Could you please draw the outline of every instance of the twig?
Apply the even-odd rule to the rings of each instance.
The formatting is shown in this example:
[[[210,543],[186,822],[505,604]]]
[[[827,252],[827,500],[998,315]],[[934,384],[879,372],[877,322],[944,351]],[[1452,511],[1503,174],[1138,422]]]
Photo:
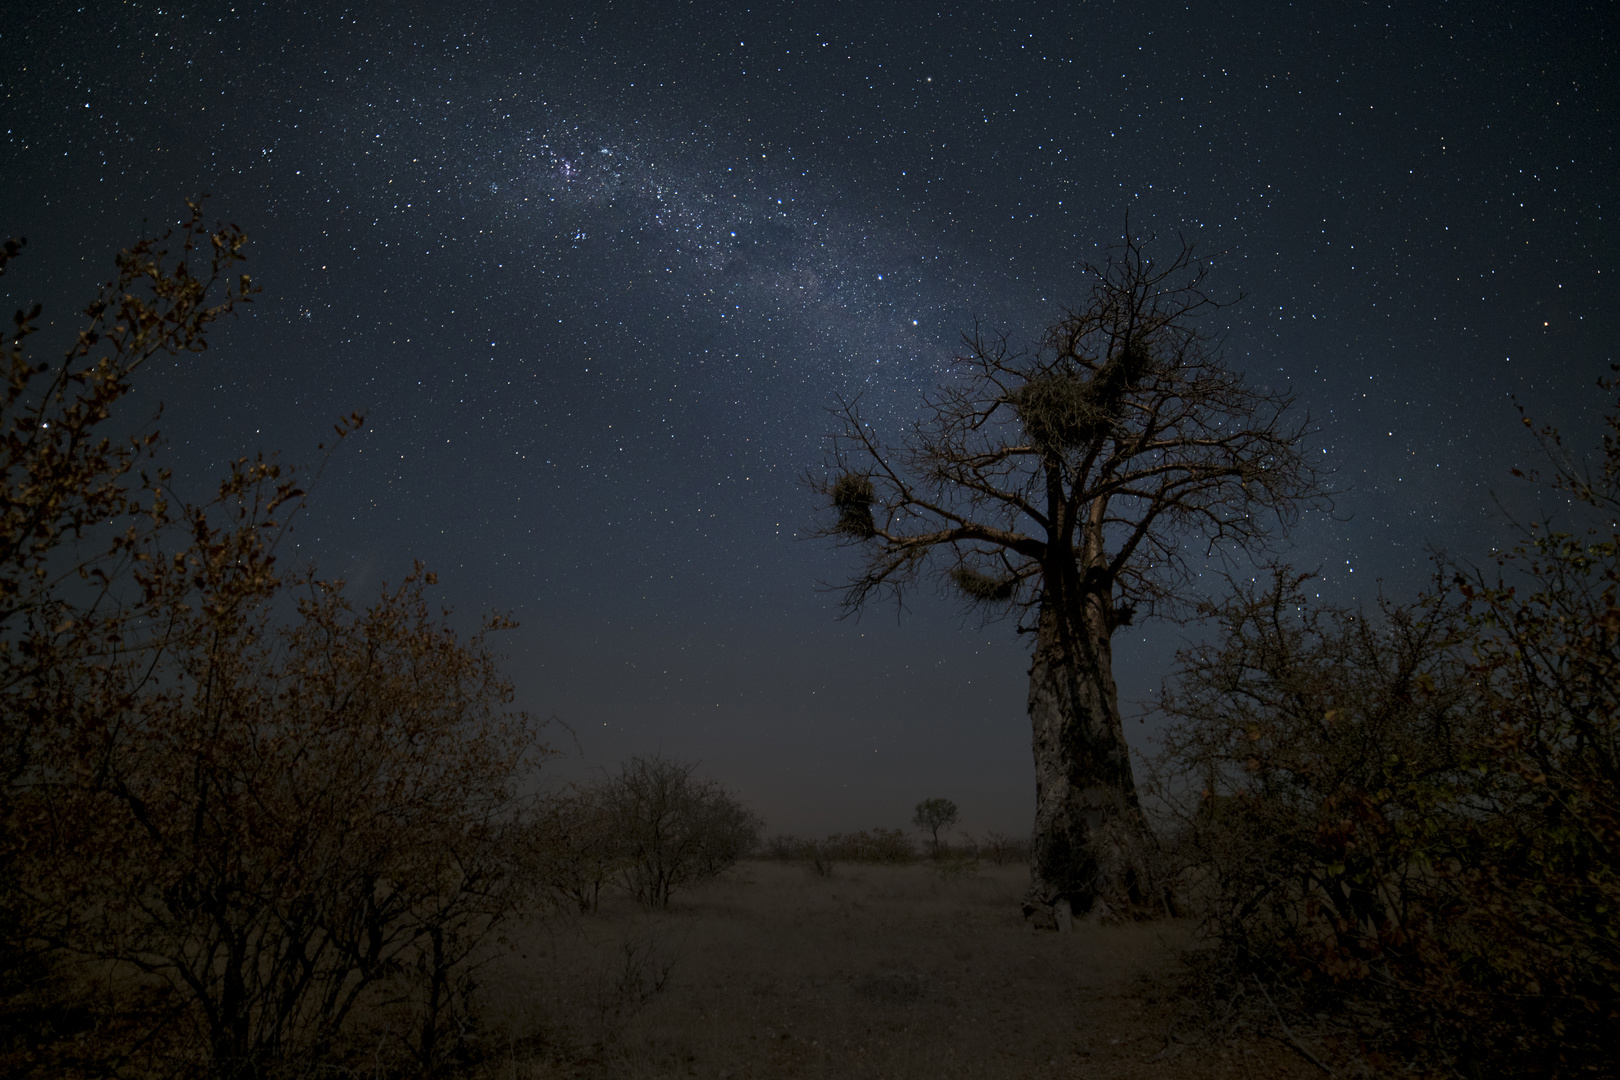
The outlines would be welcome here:
[[[1225,1010],[1220,1020],[1216,1023],[1215,1028],[1219,1030],[1225,1029],[1228,1021],[1232,1015],[1237,1003],[1244,991],[1240,984],[1237,988],[1235,994],[1227,1000]]]
[[[1284,1020],[1277,1006],[1257,976],[1252,976],[1262,995],[1270,1006],[1288,1044],[1310,1062],[1331,1078],[1335,1075],[1332,1070],[1310,1051],[1292,1032]]]

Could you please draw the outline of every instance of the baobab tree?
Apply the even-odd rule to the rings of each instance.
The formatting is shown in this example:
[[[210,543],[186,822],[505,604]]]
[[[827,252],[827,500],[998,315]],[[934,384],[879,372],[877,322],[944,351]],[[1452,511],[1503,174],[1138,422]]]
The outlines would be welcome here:
[[[1185,611],[1195,571],[1211,557],[1259,553],[1320,495],[1315,468],[1303,453],[1311,422],[1293,412],[1290,392],[1253,385],[1223,361],[1219,340],[1200,320],[1220,305],[1203,291],[1207,269],[1184,240],[1167,263],[1153,260],[1143,240],[1129,238],[1100,265],[1088,264],[1089,296],[1050,327],[1033,350],[1012,351],[1005,336],[969,333],[950,377],[924,399],[923,414],[895,445],[884,443],[860,412],[858,399],[839,401],[827,472],[810,481],[829,511],[817,531],[860,549],[865,561],[842,592],[846,614],[930,580],[942,582],[990,617],[1012,616],[1034,640],[1028,699],[1038,793],[1026,911],[1065,926],[1071,913],[1124,917],[1160,909],[1165,902],[1151,872],[1151,834],[1138,800],[1112,673],[1112,635],[1135,618]]]

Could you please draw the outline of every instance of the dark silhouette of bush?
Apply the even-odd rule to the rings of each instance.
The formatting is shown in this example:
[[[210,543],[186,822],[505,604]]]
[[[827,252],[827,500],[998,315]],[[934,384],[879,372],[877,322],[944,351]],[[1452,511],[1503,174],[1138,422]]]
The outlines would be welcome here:
[[[765,840],[765,852],[771,858],[786,862],[798,861],[809,858],[813,855],[818,842],[814,839],[796,836],[791,834],[773,834]]]
[[[654,756],[627,760],[618,773],[589,786],[587,797],[605,822],[615,858],[613,880],[643,904],[658,908],[667,907],[671,896],[680,888],[718,875],[757,848],[762,822],[719,783],[695,779],[696,766]]]
[[[541,800],[531,818],[527,843],[532,878],[555,898],[561,900],[582,915],[598,911],[603,886],[610,883],[625,866],[626,854],[599,787],[574,787]]]
[[[770,857],[785,861],[807,861],[822,876],[830,875],[832,866],[838,862],[897,865],[914,862],[918,856],[914,842],[903,830],[878,828],[842,834],[831,834],[823,840],[778,834],[769,839],[766,846]]]
[[[445,1060],[468,1016],[468,959],[511,913],[524,891],[511,840],[519,785],[541,749],[487,643],[501,618],[463,640],[426,596],[434,578],[421,568],[368,604],[355,604],[342,585],[280,567],[275,549],[303,495],[290,471],[267,458],[237,460],[208,503],[177,501],[165,470],[145,464],[162,448],[155,430],[116,440],[116,409],[142,365],[157,355],[202,351],[208,325],[251,297],[251,279],[232,275],[247,238],[233,226],[207,231],[197,205],[175,231],[127,250],[60,362],[35,362],[30,347],[40,309],[18,314],[6,351],[0,436],[0,868],[0,984],[7,1031],[0,1067],[59,1075],[115,1071],[253,1078],[343,1064],[361,1011],[391,1000],[389,1043],[424,1076]],[[21,249],[7,244],[0,271]]]
[[[1257,988],[1275,1015],[1351,1017],[1365,1046],[1462,1075],[1613,1076],[1618,1068],[1611,1035],[1620,1017],[1620,862],[1620,483],[1620,408],[1614,409],[1594,468],[1565,453],[1555,430],[1539,432],[1552,467],[1549,479],[1591,523],[1581,534],[1531,524],[1487,569],[1445,560],[1431,594],[1407,606],[1386,602],[1364,613],[1310,603],[1298,577],[1279,570],[1266,588],[1241,590],[1216,612],[1220,637],[1184,654],[1162,705],[1172,720],[1160,761],[1159,791],[1179,820],[1185,896],[1197,904],[1219,946],[1229,996]]]
[[[823,845],[827,856],[837,861],[895,865],[913,862],[917,857],[915,845],[901,829],[876,828],[845,834],[831,834]]]
[[[996,831],[988,831],[979,845],[979,855],[999,866],[1009,863],[1027,863],[1030,849],[1028,838],[1016,837]]]

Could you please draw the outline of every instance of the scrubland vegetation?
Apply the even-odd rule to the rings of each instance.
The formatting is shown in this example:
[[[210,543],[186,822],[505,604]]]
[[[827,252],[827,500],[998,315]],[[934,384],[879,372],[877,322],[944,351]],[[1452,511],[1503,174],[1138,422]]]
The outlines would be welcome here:
[[[1288,1046],[1251,1033],[1210,1035],[1186,1014],[1175,979],[1178,952],[1192,942],[1187,922],[1085,923],[1066,936],[1033,931],[1019,912],[1029,867],[980,863],[972,873],[941,873],[932,861],[841,863],[825,878],[804,861],[746,860],[724,876],[693,888],[667,910],[648,911],[617,892],[606,897],[598,914],[575,922],[539,924],[488,969],[490,1075],[537,1078],[749,1078],[1055,1080],[1072,1077],[1151,1078],[1166,1076],[1309,1078],[1317,1071]]]
[[[1435,582],[1425,596],[1349,610],[1308,600],[1301,577],[1281,568],[1207,610],[1218,631],[1208,645],[1186,653],[1162,700],[1172,725],[1156,767],[1169,821],[1163,831],[1188,908],[1201,914],[1215,952],[1200,957],[1204,990],[1228,1000],[1260,996],[1277,1021],[1355,1037],[1358,1066],[1416,1067],[1453,1075],[1614,1075],[1620,1002],[1620,404],[1613,405],[1595,463],[1566,452],[1556,430],[1537,432],[1550,471],[1538,479],[1566,498],[1559,524],[1524,523],[1516,541],[1483,564],[1437,556]]]
[[[196,206],[177,230],[127,251],[63,357],[40,362],[30,345],[41,310],[18,313],[4,354],[4,501],[0,513],[0,1000],[0,1065],[10,1074],[267,1077],[364,1070],[376,1075],[438,1075],[464,1061],[477,1020],[477,972],[507,930],[564,897],[591,908],[607,883],[651,907],[731,865],[757,842],[758,822],[720,788],[674,762],[639,758],[599,784],[537,801],[536,770],[547,754],[541,727],[517,709],[489,639],[511,623],[497,614],[466,636],[429,597],[435,578],[422,567],[374,597],[355,599],[343,583],[279,561],[276,547],[305,496],[293,471],[266,457],[236,461],[208,503],[188,504],[173,496],[156,431],[129,431],[113,414],[140,368],[157,356],[203,351],[208,326],[252,299],[252,279],[236,272],[246,237],[232,226],[209,233]],[[6,245],[0,273],[23,252],[15,241]],[[356,415],[337,425],[340,440],[362,422]]]
[[[680,761],[634,758],[594,782],[540,795],[546,731],[518,709],[492,646],[505,618],[459,633],[438,606],[425,568],[370,597],[278,559],[278,543],[305,496],[296,473],[271,458],[241,459],[202,505],[172,495],[157,434],[113,418],[135,375],[154,356],[202,350],[207,329],[256,291],[239,267],[245,236],[231,227],[208,232],[197,209],[173,234],[128,250],[65,356],[41,362],[30,347],[40,312],[20,312],[5,350],[0,574],[0,1066],[8,1075],[127,1077],[850,1077],[1451,1075],[1612,1076],[1620,997],[1617,726],[1620,657],[1620,405],[1591,465],[1542,429],[1543,483],[1568,501],[1558,526],[1531,521],[1485,562],[1438,556],[1431,590],[1353,610],[1321,604],[1282,566],[1207,604],[1208,643],[1185,653],[1162,698],[1169,725],[1146,785],[1158,906],[1103,907],[1062,934],[1038,932],[1020,910],[1033,852],[1024,839],[949,832],[960,814],[946,798],[918,803],[915,835],[884,827],[814,839],[774,836],[722,786]]]
[[[939,872],[976,869],[983,863],[1000,867],[1010,865],[1028,866],[1030,848],[1027,841],[991,830],[979,839],[964,831],[953,844],[930,827],[926,849],[920,849],[911,836],[899,829],[876,827],[869,830],[830,835],[821,840],[782,834],[771,836],[765,843],[767,857],[784,862],[801,862],[822,877],[831,877],[836,865],[842,863],[901,866],[925,861]]]

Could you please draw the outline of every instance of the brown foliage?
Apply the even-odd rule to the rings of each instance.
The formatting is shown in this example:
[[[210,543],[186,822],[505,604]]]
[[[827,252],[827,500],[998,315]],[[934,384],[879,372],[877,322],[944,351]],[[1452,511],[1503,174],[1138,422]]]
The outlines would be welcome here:
[[[1473,908],[1472,925],[1492,946],[1483,956],[1470,957],[1461,975],[1471,991],[1459,1001],[1470,1023],[1485,1032],[1493,1048],[1522,1057],[1537,1071],[1614,1075],[1620,1068],[1610,1037],[1620,1018],[1620,710],[1620,401],[1610,407],[1595,469],[1564,452],[1557,430],[1541,429],[1538,439],[1553,469],[1550,484],[1569,494],[1588,525],[1579,534],[1532,523],[1513,547],[1497,557],[1494,572],[1477,569],[1459,571],[1457,586],[1469,600],[1468,623],[1476,636],[1470,670],[1486,690],[1486,715],[1493,725],[1480,755],[1503,785],[1503,814],[1494,827],[1480,831],[1462,880]],[[1618,384],[1610,378],[1598,386],[1612,393]]]
[[[1218,633],[1210,644],[1183,653],[1177,676],[1164,693],[1162,708],[1172,719],[1157,766],[1184,862],[1180,888],[1233,959],[1236,994],[1255,973],[1270,983],[1286,970],[1317,990],[1350,983],[1368,990],[1389,985],[1397,969],[1421,963],[1413,948],[1454,912],[1457,892],[1446,879],[1452,854],[1431,845],[1436,836],[1467,828],[1470,811],[1491,791],[1470,769],[1469,750],[1482,734],[1477,699],[1462,651],[1456,604],[1438,600],[1408,608],[1386,603],[1370,615],[1310,604],[1301,588],[1305,578],[1279,570],[1267,585],[1240,589],[1218,612]]]
[[[396,589],[357,609],[341,584],[279,569],[274,548],[303,495],[288,471],[266,459],[239,460],[207,505],[178,504],[166,491],[166,474],[136,472],[158,444],[155,432],[121,443],[99,433],[143,360],[162,352],[200,351],[206,326],[246,297],[246,275],[211,307],[207,301],[247,239],[234,227],[206,234],[194,205],[172,262],[160,241],[146,242],[119,256],[119,278],[88,311],[90,326],[58,365],[36,364],[25,354],[32,316],[21,316],[8,353],[12,387],[4,402],[7,464],[0,568],[3,755],[0,864],[7,1068],[273,1076],[342,1057],[359,1008],[394,998],[395,1041],[422,1072],[434,1070],[467,989],[465,961],[513,906],[522,883],[509,852],[518,785],[540,751],[533,725],[517,711],[486,639],[500,618],[463,641],[426,600],[433,578],[419,567]],[[212,251],[209,276],[193,277],[184,260],[197,248]]]
[[[1173,774],[1165,791],[1180,814],[1189,878],[1238,982],[1260,978],[1300,1007],[1361,1017],[1361,1036],[1377,1051],[1466,1075],[1614,1075],[1620,1068],[1608,1035],[1620,1019],[1620,950],[1615,934],[1620,886],[1620,534],[1616,534],[1620,442],[1607,438],[1595,472],[1554,454],[1554,481],[1593,517],[1582,536],[1530,525],[1489,571],[1455,564],[1430,596],[1410,606],[1384,604],[1370,615],[1311,606],[1293,578],[1279,574],[1267,591],[1241,593],[1220,612],[1222,637],[1185,655],[1164,707],[1174,720],[1161,764]],[[1542,445],[1558,448],[1557,433],[1547,431]]]

